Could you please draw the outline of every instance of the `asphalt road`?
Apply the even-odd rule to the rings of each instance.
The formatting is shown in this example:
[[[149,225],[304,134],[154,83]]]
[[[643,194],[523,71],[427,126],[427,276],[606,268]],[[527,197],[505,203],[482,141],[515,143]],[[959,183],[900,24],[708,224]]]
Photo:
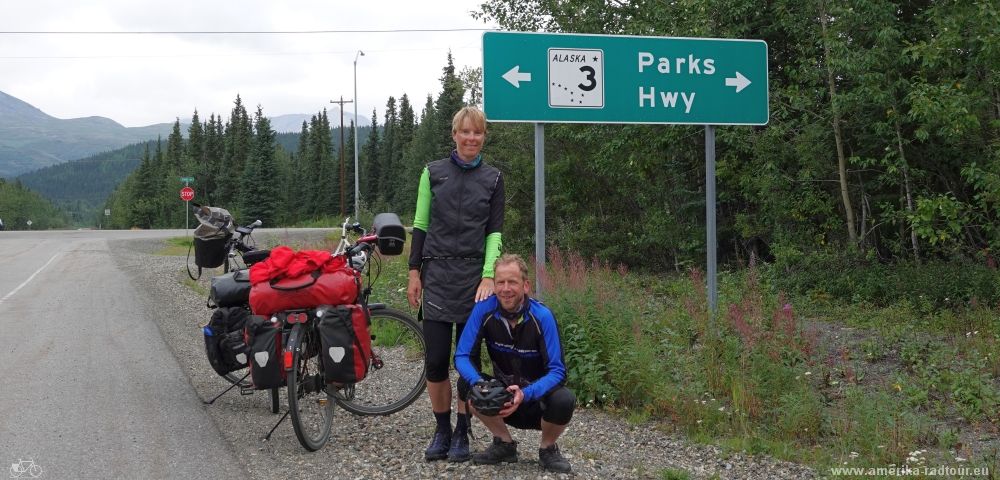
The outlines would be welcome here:
[[[98,231],[0,232],[0,382],[0,465],[5,473],[13,463],[31,459],[44,470],[40,478],[186,478],[241,479],[249,476],[207,413],[152,320],[147,303],[111,258],[106,240],[113,238],[153,238],[185,235],[183,230],[165,231]]]

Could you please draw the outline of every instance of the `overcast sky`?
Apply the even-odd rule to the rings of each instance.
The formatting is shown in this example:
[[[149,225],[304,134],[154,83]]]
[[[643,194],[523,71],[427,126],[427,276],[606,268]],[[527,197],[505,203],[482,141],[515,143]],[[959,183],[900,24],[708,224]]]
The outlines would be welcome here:
[[[319,112],[332,99],[353,98],[355,52],[366,52],[357,62],[358,115],[369,117],[375,107],[381,119],[387,97],[408,94],[418,114],[428,95],[440,93],[440,75],[450,49],[457,68],[482,66],[481,31],[437,32],[284,34],[264,35],[235,34],[93,35],[71,34],[12,34],[8,32],[125,31],[267,31],[441,29],[484,29],[496,27],[470,17],[483,0],[353,1],[193,0],[153,1],[137,0],[94,0],[83,2],[31,0],[4,3],[0,19],[0,90],[61,119],[103,115],[129,127],[174,121],[176,116],[186,123],[196,108],[204,121],[211,112],[227,117],[238,93],[252,113],[260,103],[266,116]]]

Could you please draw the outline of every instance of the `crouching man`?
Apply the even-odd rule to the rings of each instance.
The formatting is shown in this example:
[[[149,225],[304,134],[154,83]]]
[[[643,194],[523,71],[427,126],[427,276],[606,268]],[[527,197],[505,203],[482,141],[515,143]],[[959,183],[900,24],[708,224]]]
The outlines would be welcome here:
[[[563,473],[572,471],[570,464],[560,453],[556,441],[570,423],[576,402],[575,395],[564,386],[566,373],[559,334],[554,316],[545,305],[527,296],[530,289],[527,264],[517,255],[505,254],[495,262],[494,295],[476,304],[456,347],[455,365],[463,380],[473,386],[469,396],[473,412],[494,436],[492,444],[484,451],[475,454],[472,459],[475,464],[497,464],[503,462],[517,462],[517,443],[512,438],[508,427],[541,430],[539,461],[544,470]],[[485,343],[492,365],[493,376],[486,378],[473,364],[469,355],[478,350],[481,342]],[[489,401],[498,399],[502,402],[491,405]],[[500,388],[495,387],[498,381],[503,383]]]

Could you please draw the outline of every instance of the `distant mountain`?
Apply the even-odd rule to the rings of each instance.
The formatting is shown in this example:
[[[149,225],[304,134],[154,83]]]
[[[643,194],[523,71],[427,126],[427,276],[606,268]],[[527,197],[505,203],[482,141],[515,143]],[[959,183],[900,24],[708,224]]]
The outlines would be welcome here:
[[[273,131],[280,133],[300,133],[303,121],[308,124],[311,118],[314,114],[288,114],[269,117]],[[340,126],[340,110],[336,108],[331,108],[327,112],[329,123],[334,130]],[[349,128],[351,121],[354,117],[353,113],[349,111],[344,111],[344,127]],[[363,115],[359,115],[360,121],[357,126],[360,128],[371,125],[371,120]]]
[[[118,185],[137,168],[146,146],[145,141],[109,151],[93,155],[86,158],[41,168],[17,177],[24,186],[40,194],[65,212],[74,226],[89,226],[95,224],[94,219],[100,217],[108,197]],[[275,140],[286,152],[295,152],[298,147],[300,134],[296,133],[278,133]],[[360,145],[364,145],[371,129],[370,125],[359,128],[358,132]],[[339,132],[334,128],[331,148],[336,152],[339,147]],[[346,160],[351,161],[353,157],[353,152],[346,152]],[[150,150],[155,149],[155,140],[149,143]]]
[[[159,136],[166,138],[172,129],[172,122],[143,127],[127,128],[110,119],[98,116],[70,119],[58,119],[21,100],[0,91],[0,177],[12,178],[18,174],[112,150],[145,140],[154,140]]]

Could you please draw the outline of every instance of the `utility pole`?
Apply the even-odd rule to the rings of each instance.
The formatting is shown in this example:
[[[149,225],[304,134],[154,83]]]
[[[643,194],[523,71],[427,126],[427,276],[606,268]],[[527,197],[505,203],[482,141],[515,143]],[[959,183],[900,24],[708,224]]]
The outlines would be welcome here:
[[[340,113],[340,214],[342,218],[346,215],[345,180],[344,142],[344,119],[343,106],[347,103],[353,103],[353,100],[349,100],[345,101],[341,95],[339,102],[331,99],[330,103],[335,103],[339,105]]]

